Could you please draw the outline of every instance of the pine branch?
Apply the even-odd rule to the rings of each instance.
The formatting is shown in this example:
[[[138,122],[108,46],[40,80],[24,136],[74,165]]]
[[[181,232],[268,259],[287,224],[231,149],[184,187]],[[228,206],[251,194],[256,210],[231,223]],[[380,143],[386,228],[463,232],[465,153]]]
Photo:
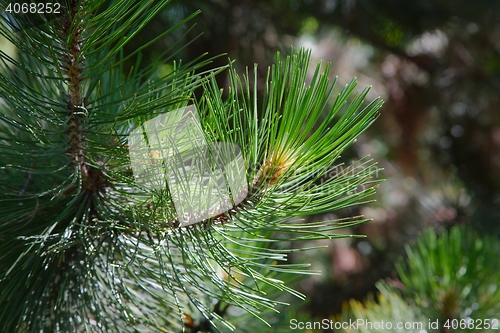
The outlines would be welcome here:
[[[0,170],[0,209],[3,215],[0,219],[1,258],[0,271],[1,326],[7,331],[78,331],[85,327],[108,331],[112,328],[126,332],[127,321],[120,315],[116,318],[101,318],[101,313],[120,308],[115,297],[105,292],[114,289],[107,280],[111,275],[110,260],[119,254],[114,236],[134,219],[109,209],[113,204],[114,194],[109,195],[117,180],[128,178],[123,157],[124,153],[123,136],[127,134],[127,119],[151,112],[151,105],[143,109],[140,104],[157,93],[156,104],[165,106],[188,99],[199,75],[187,75],[207,61],[180,67],[167,78],[159,78],[155,82],[146,79],[156,73],[134,71],[135,75],[124,82],[121,66],[125,57],[117,53],[123,44],[120,38],[125,35],[132,35],[167,3],[157,4],[150,8],[147,2],[128,1],[108,8],[95,16],[103,2],[72,2],[68,3],[62,14],[40,26],[33,26],[29,16],[16,17],[15,27],[7,16],[2,16],[0,31],[19,50],[19,59],[14,59],[1,52],[0,102],[0,148],[4,157]],[[108,38],[102,39],[102,20],[94,20],[100,15],[107,17]],[[125,25],[118,23],[118,16],[127,21]],[[106,278],[99,283],[99,276]]]
[[[71,1],[62,15],[34,28],[31,20],[17,20],[25,28],[13,34],[15,27],[6,17],[1,17],[0,33],[17,47],[20,55],[15,60],[0,51],[0,105],[0,153],[4,158],[0,170],[0,325],[7,331],[67,332],[82,331],[179,331],[185,328],[187,318],[192,318],[194,327],[217,331],[235,328],[225,309],[239,308],[265,323],[264,315],[283,303],[270,297],[272,290],[305,298],[287,284],[290,275],[311,274],[306,265],[287,263],[287,254],[307,249],[282,247],[282,241],[328,239],[344,236],[334,233],[337,229],[365,222],[361,216],[338,221],[303,222],[300,217],[365,203],[376,188],[377,165],[366,158],[344,167],[335,164],[341,154],[377,117],[381,103],[378,99],[364,106],[367,90],[355,94],[355,79],[334,97],[327,66],[324,72],[319,64],[310,83],[306,84],[310,55],[300,50],[282,61],[279,55],[269,73],[264,98],[259,101],[255,76],[252,83],[248,74],[241,79],[231,68],[228,95],[225,99],[213,76],[222,69],[198,74],[196,70],[210,61],[200,59],[185,65],[175,62],[172,73],[163,75],[151,64],[124,73],[123,64],[127,58],[120,50],[167,2],[125,0],[105,7],[106,1]],[[149,121],[186,107],[191,102],[199,111],[201,128],[208,143],[231,143],[240,146],[245,168],[246,198],[223,213],[187,226],[181,226],[170,187],[148,188],[134,177],[128,139],[133,132]],[[205,93],[198,101],[193,98],[193,90],[203,85]],[[164,33],[183,26],[184,20]]]

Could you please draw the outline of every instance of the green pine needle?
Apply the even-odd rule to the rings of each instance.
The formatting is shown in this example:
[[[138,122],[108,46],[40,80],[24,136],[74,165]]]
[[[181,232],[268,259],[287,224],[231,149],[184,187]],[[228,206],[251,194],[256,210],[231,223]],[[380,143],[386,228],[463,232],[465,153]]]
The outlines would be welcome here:
[[[265,315],[284,303],[272,297],[274,290],[305,298],[289,286],[290,276],[308,274],[307,265],[287,262],[289,253],[308,249],[283,247],[283,242],[338,238],[335,230],[365,222],[361,216],[335,221],[304,222],[300,217],[319,214],[368,202],[378,183],[376,163],[366,158],[345,167],[337,162],[340,155],[377,118],[381,100],[363,104],[369,89],[356,93],[355,79],[334,96],[334,83],[329,80],[329,66],[318,65],[312,77],[308,76],[310,53],[302,50],[276,62],[269,72],[263,95],[258,93],[256,75],[241,77],[229,67],[230,86],[225,96],[213,77],[224,68],[201,73],[195,71],[211,61],[200,59],[188,64],[174,63],[174,72],[162,77],[152,64],[141,67],[139,62],[126,74],[123,67],[126,60],[136,54],[124,56],[121,48],[169,2],[125,1],[104,7],[107,2],[72,1],[68,3],[63,15],[39,27],[14,32],[8,17],[1,16],[0,33],[16,46],[20,56],[15,59],[0,51],[0,262],[0,326],[8,332],[93,332],[180,331],[191,328],[235,329],[228,311],[238,308],[265,322]],[[130,169],[127,138],[131,131],[156,116],[185,106],[195,102],[208,141],[238,143],[244,158],[249,192],[245,199],[228,212],[188,227],[179,227],[169,188],[151,191],[137,184]],[[144,44],[144,48],[184,24],[190,16]],[[192,92],[200,86],[205,93],[196,101]]]

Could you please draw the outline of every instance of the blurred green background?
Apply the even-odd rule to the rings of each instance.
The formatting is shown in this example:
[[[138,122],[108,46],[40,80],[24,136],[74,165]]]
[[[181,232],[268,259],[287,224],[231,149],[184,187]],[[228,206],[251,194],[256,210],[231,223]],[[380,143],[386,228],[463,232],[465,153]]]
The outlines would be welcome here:
[[[379,119],[344,156],[345,161],[370,154],[384,170],[378,177],[387,179],[379,188],[375,203],[311,219],[340,217],[362,213],[374,221],[344,232],[368,235],[362,239],[345,239],[328,242],[330,247],[291,259],[313,262],[312,268],[321,270],[323,274],[301,281],[297,288],[307,294],[309,302],[299,310],[314,318],[329,318],[341,311],[343,303],[351,299],[364,300],[370,292],[376,291],[376,282],[383,279],[399,284],[399,277],[394,264],[398,256],[405,256],[404,245],[413,240],[428,226],[439,233],[461,223],[477,231],[477,238],[489,233],[498,241],[500,227],[500,1],[423,0],[417,1],[385,0],[201,0],[196,1],[175,1],[127,47],[129,51],[200,8],[201,12],[192,22],[197,24],[159,42],[144,55],[145,62],[154,61],[155,57],[171,46],[180,53],[175,57],[188,61],[206,52],[211,56],[227,54],[216,59],[212,66],[225,65],[228,57],[236,61],[234,66],[241,71],[258,63],[260,77],[265,78],[267,66],[273,62],[276,50],[288,54],[290,46],[311,48],[314,60],[331,61],[340,84],[345,84],[354,76],[358,77],[361,86],[372,85],[371,97],[381,96],[386,102]],[[221,87],[228,86],[223,73],[217,78]],[[169,64],[159,64],[169,71]]]

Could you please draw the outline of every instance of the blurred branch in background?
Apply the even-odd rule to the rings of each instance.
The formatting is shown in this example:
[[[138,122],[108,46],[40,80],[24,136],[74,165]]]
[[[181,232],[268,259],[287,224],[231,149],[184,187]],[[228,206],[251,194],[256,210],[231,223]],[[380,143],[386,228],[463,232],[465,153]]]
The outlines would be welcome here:
[[[462,226],[455,226],[449,230],[437,234],[430,228],[425,230],[415,243],[406,246],[407,259],[398,261],[397,269],[400,281],[390,280],[377,282],[379,304],[375,303],[371,296],[363,303],[352,301],[345,305],[341,316],[337,316],[338,323],[342,324],[351,320],[364,322],[377,323],[377,329],[364,325],[351,329],[337,330],[341,332],[375,333],[391,331],[408,333],[429,332],[468,332],[472,331],[497,332],[500,324],[497,317],[500,310],[500,290],[497,285],[500,275],[496,259],[500,251],[498,239],[477,235],[472,229]],[[383,327],[379,327],[382,322],[388,323]],[[399,323],[404,324],[397,329]]]

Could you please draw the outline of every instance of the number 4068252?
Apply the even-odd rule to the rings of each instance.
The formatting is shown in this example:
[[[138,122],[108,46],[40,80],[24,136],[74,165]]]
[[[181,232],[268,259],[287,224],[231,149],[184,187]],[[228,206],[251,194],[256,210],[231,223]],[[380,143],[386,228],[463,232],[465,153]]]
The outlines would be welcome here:
[[[499,329],[499,325],[500,323],[498,319],[473,319],[470,318],[466,319],[460,319],[462,320],[454,319],[447,319],[443,327],[447,329],[451,329],[455,330],[460,328],[460,329],[483,330],[488,330],[492,329],[494,330]]]
[[[58,3],[51,3],[9,3],[5,9],[5,11],[11,14],[61,14],[61,5]]]

